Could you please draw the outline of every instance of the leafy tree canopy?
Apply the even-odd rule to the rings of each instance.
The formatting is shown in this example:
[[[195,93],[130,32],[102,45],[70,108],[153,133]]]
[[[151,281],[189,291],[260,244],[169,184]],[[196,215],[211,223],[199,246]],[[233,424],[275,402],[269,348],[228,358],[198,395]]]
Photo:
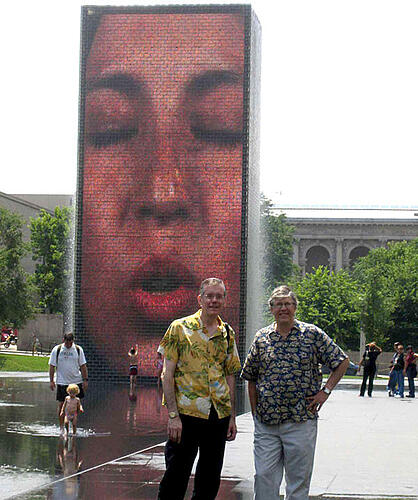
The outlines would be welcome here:
[[[68,253],[72,210],[66,207],[56,207],[53,215],[42,209],[38,218],[32,218],[30,226],[31,230],[31,246],[33,255],[32,258],[38,261],[33,279],[40,295],[39,305],[45,311],[52,313],[61,313],[64,307],[65,287],[69,266],[69,251]]]
[[[357,260],[353,269],[353,275],[356,280],[361,283],[364,291],[364,298],[362,319],[367,340],[377,339],[384,344],[385,348],[390,349],[393,342],[398,341],[418,347],[418,238],[412,241],[394,242],[388,244],[387,248],[377,248],[370,251],[368,255]]]
[[[12,326],[19,328],[31,317],[34,311],[32,299],[32,291],[30,286],[27,281],[27,276],[23,268],[20,263],[21,259],[26,253],[28,249],[23,240],[22,231],[23,219],[19,216],[3,208],[0,208],[0,286],[1,290],[0,299],[0,319],[1,325]]]
[[[295,267],[293,263],[293,239],[294,227],[289,224],[284,214],[276,216],[271,213],[272,202],[262,195],[261,204],[261,228],[263,237],[264,249],[263,263],[264,265],[264,285],[265,289],[268,293],[279,284],[285,282],[292,276],[295,271]]]
[[[302,278],[293,281],[292,287],[298,297],[299,303],[296,315],[301,321],[313,323],[321,328],[343,348],[358,350],[360,341],[360,305],[361,295],[358,284],[354,281],[348,272],[343,270],[337,272],[329,271],[327,267],[320,266]]]

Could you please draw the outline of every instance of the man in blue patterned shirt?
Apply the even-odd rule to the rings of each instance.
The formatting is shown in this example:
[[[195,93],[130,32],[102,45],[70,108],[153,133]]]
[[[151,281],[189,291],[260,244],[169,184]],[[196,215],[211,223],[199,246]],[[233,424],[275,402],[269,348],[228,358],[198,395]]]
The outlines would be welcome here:
[[[286,500],[307,500],[312,472],[316,440],[318,412],[347,369],[349,361],[344,352],[319,327],[296,320],[297,298],[288,286],[282,286],[274,290],[269,300],[270,309],[275,319],[273,323],[257,332],[251,346],[240,376],[248,381],[249,397],[254,420],[255,500],[279,499],[279,491],[284,471],[286,479]],[[325,386],[321,388],[322,379],[320,364],[330,366],[331,374]]]

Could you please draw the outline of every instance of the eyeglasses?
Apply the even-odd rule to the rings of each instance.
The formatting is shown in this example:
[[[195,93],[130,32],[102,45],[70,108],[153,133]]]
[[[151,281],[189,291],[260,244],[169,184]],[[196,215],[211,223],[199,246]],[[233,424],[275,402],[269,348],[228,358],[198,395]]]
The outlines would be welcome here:
[[[222,300],[225,298],[224,294],[211,294],[213,293],[205,294],[207,293],[203,294],[203,297],[208,300],[214,300],[214,299],[218,300]]]

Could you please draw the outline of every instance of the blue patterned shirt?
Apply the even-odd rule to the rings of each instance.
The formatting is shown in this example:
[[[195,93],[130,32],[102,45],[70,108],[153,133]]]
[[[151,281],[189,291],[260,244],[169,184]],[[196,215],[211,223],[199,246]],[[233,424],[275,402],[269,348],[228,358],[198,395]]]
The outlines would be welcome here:
[[[276,424],[288,421],[299,422],[317,418],[316,414],[307,410],[307,397],[315,394],[321,389],[322,377],[319,364],[325,364],[332,370],[338,367],[343,360],[347,358],[345,354],[324,331],[314,325],[295,320],[294,326],[286,338],[281,337],[275,329],[275,322],[258,331],[255,336],[246,359],[241,375],[245,379],[256,383],[257,397],[256,415],[264,424]]]

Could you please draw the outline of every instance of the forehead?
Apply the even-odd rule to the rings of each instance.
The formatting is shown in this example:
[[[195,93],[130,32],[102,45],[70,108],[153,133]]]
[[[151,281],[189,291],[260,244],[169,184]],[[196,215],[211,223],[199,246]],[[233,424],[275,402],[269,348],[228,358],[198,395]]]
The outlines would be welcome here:
[[[211,285],[206,285],[204,286],[202,294],[225,294],[225,287],[220,284],[213,284]]]
[[[88,66],[88,78],[112,71],[135,73],[140,75],[155,74],[170,75],[174,82],[180,75],[185,75],[195,72],[205,71],[215,68],[219,70],[227,69],[242,72],[244,63],[244,19],[238,15],[205,13],[206,14],[123,14],[103,16],[92,46]]]
[[[293,303],[293,300],[291,296],[289,295],[275,295],[275,296],[271,298],[271,302],[274,303],[286,301],[286,302],[288,301]]]

